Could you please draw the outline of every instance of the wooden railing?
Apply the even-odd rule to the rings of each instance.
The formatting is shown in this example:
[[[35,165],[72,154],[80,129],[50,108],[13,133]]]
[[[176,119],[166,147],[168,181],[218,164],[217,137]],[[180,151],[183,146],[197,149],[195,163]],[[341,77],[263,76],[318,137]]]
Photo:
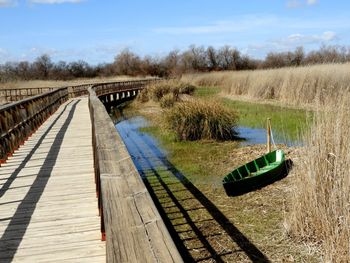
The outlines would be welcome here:
[[[61,88],[55,90],[10,104],[2,106],[0,106],[0,163],[5,162],[8,156],[12,155],[15,150],[56,110],[62,103],[68,99],[68,92],[67,88]]]
[[[88,94],[87,88],[93,85],[99,88],[96,90],[97,96],[114,93],[116,90],[123,91],[129,91],[137,89],[151,82],[158,81],[160,80],[156,78],[152,78],[154,79],[149,79],[129,81],[110,82],[106,82],[91,84],[84,84],[71,86],[67,86],[70,97],[76,97]],[[14,102],[28,98],[45,93],[45,92],[52,91],[59,88],[49,87],[40,87],[36,88],[16,88],[8,89],[10,88],[0,89],[0,105],[3,104]]]
[[[51,114],[65,101],[70,98],[86,95],[88,95],[88,88],[92,86],[91,84],[83,84],[74,86],[59,88],[38,88],[16,89],[0,89],[0,98],[6,99],[5,103],[20,99],[19,101],[1,106],[0,107],[0,164],[4,162],[40,125]],[[93,84],[93,86],[98,96],[125,91],[137,90],[149,83],[158,79],[146,79],[148,80],[128,81]]]
[[[96,188],[97,194],[99,198],[99,206],[101,218],[101,229],[103,238],[106,242],[107,262],[183,262],[181,257],[143,182],[136,168],[133,163],[124,143],[120,137],[102,102],[99,100],[95,91],[103,89],[98,85],[94,85],[89,91],[89,103],[92,125],[94,160]],[[128,87],[132,88],[133,84]]]
[[[0,89],[0,103],[4,104],[21,100],[28,98],[45,93],[45,92],[52,91],[58,88],[46,87],[40,87],[38,88],[27,88],[5,89]]]
[[[117,82],[105,83],[101,83],[93,85],[93,88],[95,92],[97,97],[99,97],[103,95],[111,94],[124,91],[129,91],[138,90],[144,87],[144,86],[153,82],[162,81],[162,79],[144,79],[146,80],[127,81]]]
[[[95,175],[96,189],[101,220],[102,239],[106,239],[107,262],[183,262],[181,257],[143,182],[126,148],[104,106],[97,96],[142,89],[145,85],[156,80],[143,80],[141,81],[131,81],[59,88],[55,90],[0,107],[0,162],[5,162],[8,157],[63,103],[69,98],[89,94],[89,106],[92,125],[92,135]]]
[[[80,85],[72,86],[68,87],[69,97],[70,98],[78,97],[81,96],[88,95],[88,88],[91,87],[91,84],[84,84]]]

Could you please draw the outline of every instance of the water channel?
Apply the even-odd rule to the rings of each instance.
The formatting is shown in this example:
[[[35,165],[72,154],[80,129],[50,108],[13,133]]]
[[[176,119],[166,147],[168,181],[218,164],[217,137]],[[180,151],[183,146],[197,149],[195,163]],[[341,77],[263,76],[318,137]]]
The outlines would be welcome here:
[[[136,116],[117,122],[116,127],[126,146],[132,159],[142,178],[153,200],[185,262],[230,262],[259,260],[259,262],[269,262],[266,256],[247,238],[244,235],[206,195],[180,171],[171,163],[167,157],[167,153],[159,147],[157,140],[152,136],[139,130],[148,125],[147,121],[142,117]]]
[[[140,116],[133,116],[126,119],[121,120],[117,122],[116,127],[119,132],[125,134],[131,134],[143,137],[148,140],[153,140],[156,144],[157,142],[156,138],[143,132],[138,131],[141,128],[148,127],[149,125],[147,121],[144,117]],[[243,139],[240,144],[243,147],[249,145],[262,144],[266,144],[266,130],[261,128],[254,128],[242,126],[238,126],[236,129],[238,136]],[[273,132],[273,139],[276,144],[284,144],[288,146],[300,146],[303,144],[298,140],[293,140],[284,135],[274,131]],[[123,135],[121,135],[124,139]]]

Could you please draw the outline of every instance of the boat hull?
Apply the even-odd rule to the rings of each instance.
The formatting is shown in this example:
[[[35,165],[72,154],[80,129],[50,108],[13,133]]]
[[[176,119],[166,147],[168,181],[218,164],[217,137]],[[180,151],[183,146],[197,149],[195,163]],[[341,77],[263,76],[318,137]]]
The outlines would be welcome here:
[[[261,157],[234,170],[224,178],[223,183],[224,188],[227,194],[231,196],[239,195],[258,189],[274,182],[275,181],[280,179],[285,176],[286,172],[286,167],[284,155],[283,151],[277,150]]]

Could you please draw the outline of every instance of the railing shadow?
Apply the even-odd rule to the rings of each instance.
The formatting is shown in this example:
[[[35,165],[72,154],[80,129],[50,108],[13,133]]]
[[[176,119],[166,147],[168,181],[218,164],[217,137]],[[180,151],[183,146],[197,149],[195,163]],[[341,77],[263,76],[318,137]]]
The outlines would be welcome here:
[[[39,171],[33,183],[30,187],[27,193],[17,208],[13,216],[3,220],[9,220],[9,223],[0,239],[0,258],[2,263],[8,263],[12,261],[28,227],[37,204],[46,186],[57,159],[64,136],[73,117],[76,107],[80,100],[74,103],[71,110],[62,126],[58,132],[46,157],[44,162]],[[66,105],[63,111],[58,116],[39,140],[38,142],[22,163],[9,178],[7,184],[6,182],[2,189],[2,194],[6,192],[21,170],[30,159],[50,131],[56,123],[62,116],[68,105]]]
[[[67,103],[62,111],[56,118],[39,139],[33,146],[31,150],[19,165],[16,165],[17,167],[13,173],[9,176],[5,183],[1,186],[0,191],[0,198],[2,197],[11,186],[14,181],[17,177],[20,172],[27,164],[39,147],[43,142],[46,137],[52,129],[53,127],[63,114],[66,110],[68,106],[71,102]]]
[[[198,262],[211,259],[217,262],[223,262],[227,261],[227,256],[234,256],[234,254],[243,254],[253,262],[270,262],[266,255],[255,246],[238,228],[234,226],[224,214],[189,180],[175,167],[159,149],[153,140],[148,135],[135,135],[132,131],[128,131],[122,128],[118,129],[131,155],[136,166],[144,180],[145,184],[180,252],[183,257],[185,262]],[[235,249],[219,249],[213,242],[213,238],[220,235],[225,235],[225,238],[231,242],[230,247]],[[206,218],[200,220],[194,216],[192,207],[195,203],[195,209],[201,210],[202,214],[207,214]],[[193,240],[199,241],[194,243],[201,245],[197,247],[188,247],[188,241]],[[215,226],[212,231],[208,231],[204,226]],[[192,251],[199,251],[195,257]],[[187,236],[192,234],[192,238]],[[186,203],[186,200],[192,201]],[[180,223],[175,223],[180,220]]]

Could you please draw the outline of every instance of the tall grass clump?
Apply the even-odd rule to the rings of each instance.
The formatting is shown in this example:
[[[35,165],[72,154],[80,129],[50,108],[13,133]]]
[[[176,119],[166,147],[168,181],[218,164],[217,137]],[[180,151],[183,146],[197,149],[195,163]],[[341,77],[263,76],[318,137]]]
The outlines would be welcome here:
[[[140,91],[139,90],[138,96],[137,94],[136,100],[142,103],[145,103],[149,101],[150,100],[150,96],[149,91],[148,89],[144,89]]]
[[[350,128],[350,94],[346,93],[336,104],[332,104],[321,111],[317,112],[317,116],[315,118],[314,125],[306,139],[306,153],[300,170],[297,174],[295,191],[293,191],[292,206],[291,213],[287,220],[287,225],[291,234],[305,241],[312,241],[320,245],[322,252],[324,262],[349,262],[350,256],[350,138],[349,134]]]
[[[142,102],[146,102],[150,100],[157,101],[155,102],[160,102],[164,96],[171,93],[175,101],[179,101],[179,95],[182,94],[186,94],[190,95],[194,93],[196,87],[191,84],[177,80],[165,80],[167,81],[163,81],[152,83],[148,85],[139,93],[138,97],[138,101]],[[168,96],[168,101],[170,97],[171,96]]]
[[[195,85],[206,86],[216,86],[222,88],[223,95],[241,95],[257,99],[271,99],[289,103],[299,106],[312,105],[318,102],[325,103],[329,98],[335,99],[336,94],[350,88],[350,63],[344,64],[329,64],[286,68],[248,71],[232,71],[196,74],[191,74],[183,76],[182,80],[189,82]]]
[[[170,93],[165,95],[160,99],[160,107],[163,108],[169,108],[173,107],[176,101],[176,97],[174,96],[175,95]]]
[[[171,130],[175,131],[178,139],[181,140],[190,140],[190,141],[203,139],[226,140],[230,140],[235,138],[237,134],[234,130],[237,124],[238,118],[237,113],[223,106],[218,102],[211,102],[199,100],[191,100],[189,101],[183,102],[176,105],[167,112],[165,117],[167,125]]]

